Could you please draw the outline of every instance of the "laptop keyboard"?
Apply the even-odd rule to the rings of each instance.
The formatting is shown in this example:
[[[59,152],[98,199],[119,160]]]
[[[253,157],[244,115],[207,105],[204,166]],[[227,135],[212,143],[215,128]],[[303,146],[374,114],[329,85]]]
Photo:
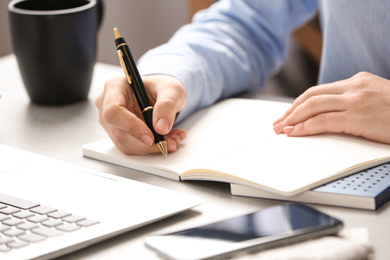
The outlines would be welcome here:
[[[32,243],[35,243],[70,232],[76,231],[99,223],[98,221],[88,219],[84,217],[76,215],[50,207],[40,205],[40,204],[21,199],[0,193],[0,252],[6,253],[12,250],[24,247]]]

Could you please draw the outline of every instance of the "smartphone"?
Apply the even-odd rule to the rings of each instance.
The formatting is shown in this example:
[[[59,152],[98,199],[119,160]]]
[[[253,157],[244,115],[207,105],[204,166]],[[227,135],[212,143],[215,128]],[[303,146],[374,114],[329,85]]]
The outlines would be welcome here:
[[[326,235],[335,234],[343,227],[343,223],[339,220],[303,204],[291,203],[267,208],[248,214],[172,233],[147,237],[145,241],[146,246],[154,250],[159,254],[168,259],[180,260],[211,259],[225,258],[234,256],[238,254],[244,254],[298,242]]]

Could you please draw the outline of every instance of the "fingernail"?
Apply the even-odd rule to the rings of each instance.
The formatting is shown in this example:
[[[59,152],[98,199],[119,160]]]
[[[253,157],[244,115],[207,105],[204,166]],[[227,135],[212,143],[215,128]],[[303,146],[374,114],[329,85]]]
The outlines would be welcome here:
[[[181,140],[182,140],[186,139],[187,135],[186,133],[180,133],[179,136]]]
[[[163,119],[159,119],[157,122],[157,128],[162,131],[164,132],[168,132],[169,130],[169,125],[168,120],[161,118]]]
[[[273,124],[273,126],[275,126],[281,122],[281,119],[280,118],[276,120]]]
[[[283,129],[285,134],[288,135],[289,135],[293,132],[294,128],[294,126],[288,126]]]
[[[277,123],[279,124],[274,125],[273,130],[276,132],[274,133],[279,133],[282,125],[282,122]]]
[[[154,142],[152,138],[148,135],[143,135],[142,134],[141,139],[146,145],[151,146],[152,146]]]
[[[167,148],[169,152],[173,152],[177,150],[177,147],[176,143],[167,143]]]

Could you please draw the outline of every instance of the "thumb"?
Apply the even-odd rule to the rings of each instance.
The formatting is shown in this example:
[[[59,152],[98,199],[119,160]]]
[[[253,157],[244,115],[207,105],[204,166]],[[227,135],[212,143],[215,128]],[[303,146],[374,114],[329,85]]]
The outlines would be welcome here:
[[[171,130],[175,121],[176,115],[179,111],[183,108],[186,101],[186,92],[181,82],[177,79],[171,76],[165,75],[157,75],[155,76],[150,76],[153,81],[152,85],[155,91],[156,101],[154,105],[153,120],[153,125],[157,133],[164,135],[169,133]],[[149,75],[148,80],[149,82]]]

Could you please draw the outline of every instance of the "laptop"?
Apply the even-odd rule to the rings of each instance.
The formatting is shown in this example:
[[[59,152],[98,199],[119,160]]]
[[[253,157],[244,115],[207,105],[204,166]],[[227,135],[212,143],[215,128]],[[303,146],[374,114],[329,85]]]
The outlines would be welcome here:
[[[201,204],[200,199],[158,187],[109,174],[100,173],[36,154],[2,145],[0,145],[0,259],[42,259],[53,258],[85,247],[95,243],[187,210]]]

